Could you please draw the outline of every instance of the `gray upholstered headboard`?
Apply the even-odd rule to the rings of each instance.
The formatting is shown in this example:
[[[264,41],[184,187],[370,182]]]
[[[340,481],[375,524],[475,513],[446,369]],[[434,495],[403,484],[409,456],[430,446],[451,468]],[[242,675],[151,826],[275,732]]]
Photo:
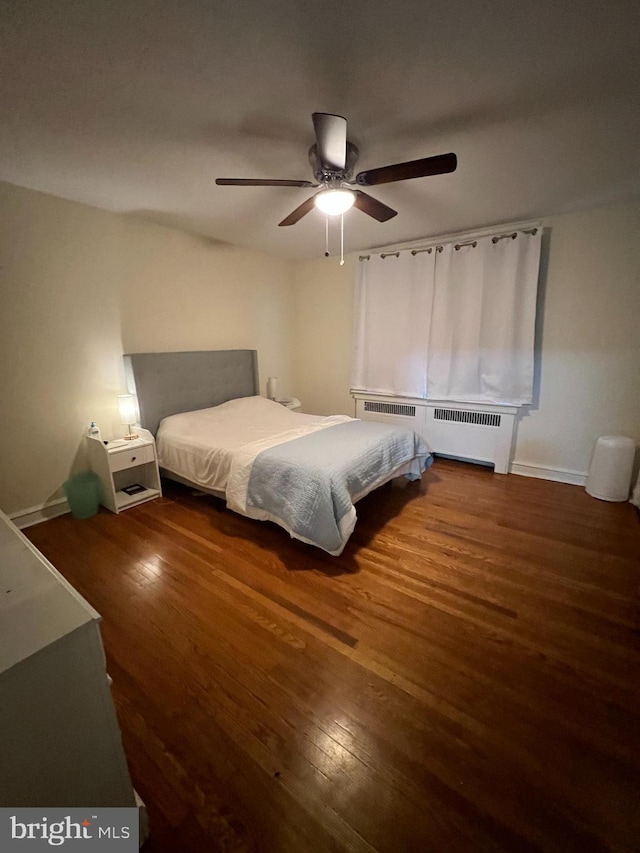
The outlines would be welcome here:
[[[211,407],[236,398],[260,394],[256,350],[225,350],[221,351],[205,351],[125,354],[124,358],[129,392],[137,394],[141,425],[155,435],[161,420],[169,415]]]

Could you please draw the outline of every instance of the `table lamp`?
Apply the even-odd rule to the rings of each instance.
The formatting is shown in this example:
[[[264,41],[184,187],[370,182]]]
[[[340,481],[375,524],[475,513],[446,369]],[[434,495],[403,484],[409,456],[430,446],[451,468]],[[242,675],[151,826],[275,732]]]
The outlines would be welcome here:
[[[118,395],[118,404],[121,423],[127,426],[129,431],[124,437],[126,440],[133,440],[138,438],[138,435],[131,430],[131,426],[137,422],[137,412],[136,399],[135,395],[129,394],[124,395]]]

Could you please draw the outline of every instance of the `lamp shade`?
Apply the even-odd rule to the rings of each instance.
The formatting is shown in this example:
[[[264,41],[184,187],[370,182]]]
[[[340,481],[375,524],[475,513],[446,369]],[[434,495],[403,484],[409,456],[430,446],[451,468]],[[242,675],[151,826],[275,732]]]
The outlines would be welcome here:
[[[274,400],[277,396],[277,377],[269,377],[267,383],[267,398]]]
[[[134,394],[118,395],[118,402],[120,418],[122,424],[127,425],[135,424],[138,418],[137,411],[137,402]]]
[[[355,199],[354,193],[348,189],[328,189],[317,194],[314,198],[314,205],[321,211],[327,215],[339,215],[347,211],[353,206]]]

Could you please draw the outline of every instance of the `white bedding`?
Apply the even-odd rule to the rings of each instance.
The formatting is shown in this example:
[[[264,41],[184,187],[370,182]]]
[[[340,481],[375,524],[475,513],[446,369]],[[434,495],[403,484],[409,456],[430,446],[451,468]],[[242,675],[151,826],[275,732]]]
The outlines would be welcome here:
[[[355,502],[391,478],[404,474],[408,479],[417,480],[431,461],[430,451],[421,437],[409,429],[342,416],[321,417],[294,413],[277,403],[256,396],[233,400],[216,407],[167,417],[161,422],[156,439],[159,464],[170,476],[225,496],[228,507],[251,518],[272,521],[284,528],[293,537],[337,556],[341,553],[356,523]]]
[[[348,416],[334,416],[326,417],[296,413],[277,403],[259,396],[254,396],[232,400],[212,408],[169,416],[161,422],[156,438],[159,467],[210,490],[225,492],[234,455],[247,445],[259,442],[266,448],[329,426],[351,420]]]

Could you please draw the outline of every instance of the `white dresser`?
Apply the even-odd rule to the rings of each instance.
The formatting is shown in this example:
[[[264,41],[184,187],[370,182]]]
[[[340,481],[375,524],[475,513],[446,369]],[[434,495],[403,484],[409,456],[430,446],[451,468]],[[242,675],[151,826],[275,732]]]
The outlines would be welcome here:
[[[100,616],[0,511],[0,807],[43,807],[136,806],[136,798],[129,775],[109,686],[99,628]]]

